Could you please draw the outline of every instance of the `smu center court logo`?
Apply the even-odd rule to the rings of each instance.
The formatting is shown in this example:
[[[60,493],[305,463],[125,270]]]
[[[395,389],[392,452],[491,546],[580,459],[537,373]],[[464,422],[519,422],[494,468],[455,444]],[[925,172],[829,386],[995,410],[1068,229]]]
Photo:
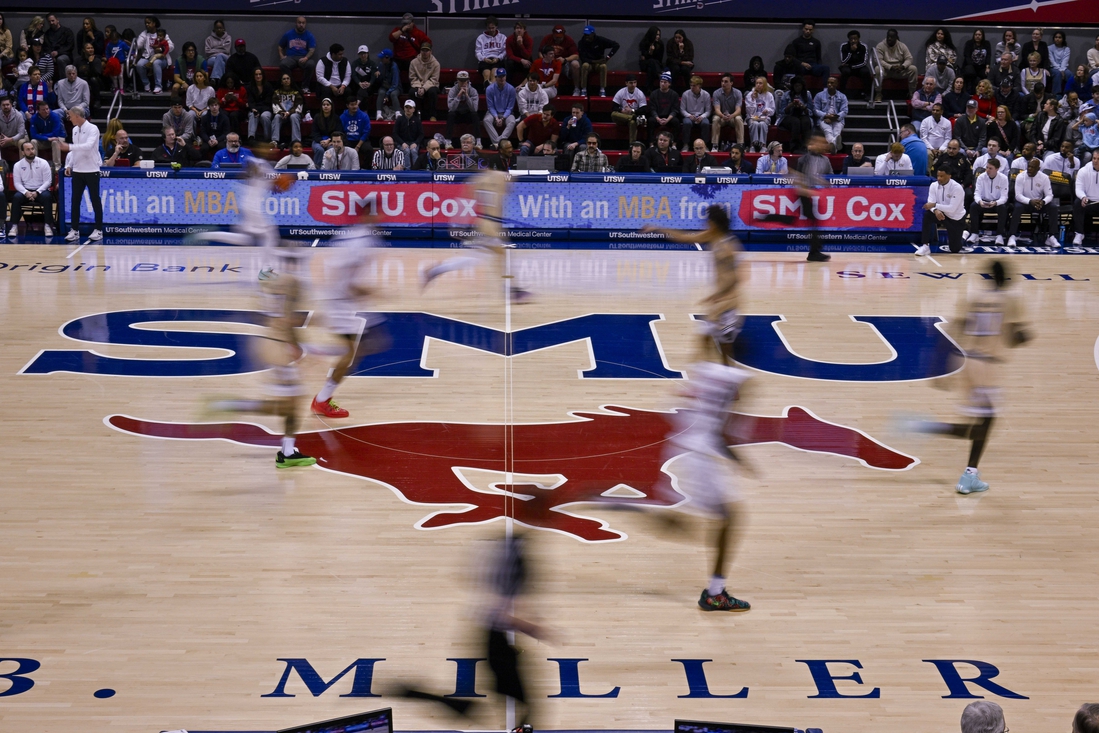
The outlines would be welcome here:
[[[612,405],[593,411],[573,411],[563,421],[515,425],[438,422],[375,423],[300,433],[297,443],[321,468],[380,482],[410,503],[436,507],[415,526],[428,529],[489,522],[508,516],[532,527],[561,532],[590,543],[619,540],[625,537],[602,520],[579,513],[609,501],[668,507],[683,501],[667,471],[668,413]],[[422,312],[384,313],[392,344],[388,351],[363,358],[351,371],[358,377],[433,378],[437,373],[426,366],[429,344],[436,339],[509,358],[578,341],[587,344],[591,366],[578,372],[578,379],[680,379],[684,376],[667,365],[655,326],[664,320],[660,314],[590,314],[509,332]],[[86,343],[151,347],[149,358],[116,358],[87,349],[41,351],[21,372],[41,375],[60,372],[137,377],[203,377],[251,373],[264,369],[251,355],[258,335],[194,329],[198,323],[260,325],[264,317],[255,311],[200,309],[152,309],[102,313],[76,319],[61,327],[62,336]],[[797,378],[869,382],[923,380],[948,374],[948,358],[958,350],[940,331],[937,317],[853,316],[851,321],[878,334],[888,358],[860,364],[822,362],[799,356],[781,334],[782,315],[748,315],[736,359],[756,370]],[[830,422],[797,405],[776,416],[731,415],[725,431],[729,444],[782,443],[794,449],[848,457],[877,470],[905,470],[919,462],[854,428]],[[163,439],[232,441],[244,445],[276,447],[280,436],[249,423],[167,423],[114,414],[105,420],[110,427],[131,434]],[[204,358],[170,358],[178,347],[216,349],[220,355]]]

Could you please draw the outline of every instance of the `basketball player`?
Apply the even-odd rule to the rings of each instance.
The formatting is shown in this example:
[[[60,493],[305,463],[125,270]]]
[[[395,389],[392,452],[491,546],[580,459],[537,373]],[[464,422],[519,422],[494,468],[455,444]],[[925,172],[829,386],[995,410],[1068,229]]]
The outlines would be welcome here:
[[[279,247],[276,251],[279,264],[264,270],[260,275],[262,291],[268,307],[267,333],[262,341],[261,358],[268,364],[265,373],[267,398],[262,400],[214,400],[207,405],[210,410],[271,415],[283,417],[284,427],[281,448],[276,457],[276,468],[283,468],[315,465],[316,459],[302,454],[295,446],[295,436],[299,421],[297,406],[298,399],[305,394],[297,364],[304,354],[297,337],[296,327],[302,296],[302,283],[293,271],[296,267],[294,253],[289,247]]]
[[[960,495],[988,491],[989,484],[980,480],[978,465],[997,411],[997,402],[1000,394],[998,373],[1004,360],[1004,350],[1026,343],[1030,337],[1024,326],[1021,306],[1015,293],[1009,291],[1004,264],[999,261],[993,261],[991,286],[970,298],[950,328],[951,334],[964,350],[965,362],[961,375],[967,392],[961,411],[976,421],[957,423],[914,421],[909,427],[919,432],[946,435],[971,440],[968,465],[955,487]]]
[[[388,340],[380,326],[383,318],[370,315],[365,322],[358,314],[364,299],[371,295],[372,289],[362,284],[361,280],[367,267],[373,259],[379,243],[372,233],[374,218],[365,207],[359,222],[345,233],[331,240],[330,245],[336,248],[325,261],[326,285],[324,289],[325,317],[329,330],[338,337],[346,349],[330,372],[324,385],[311,403],[311,411],[315,414],[332,418],[347,418],[350,412],[335,403],[332,398],[337,388],[351,367],[364,357],[386,348]]]
[[[469,255],[454,257],[430,267],[423,272],[422,287],[426,288],[434,279],[448,272],[477,267],[488,263],[493,277],[510,277],[505,268],[506,250],[516,247],[506,241],[506,232],[503,226],[503,209],[507,188],[507,174],[495,171],[486,171],[479,174],[472,183],[477,201],[477,216],[476,227],[484,237],[464,242],[464,246],[470,249]],[[512,287],[509,292],[512,302],[522,303],[530,300],[530,292],[518,287]]]
[[[732,345],[741,331],[743,320],[739,311],[739,295],[740,285],[743,280],[741,262],[743,249],[739,241],[730,230],[730,220],[726,210],[718,206],[710,206],[707,213],[707,227],[702,230],[676,230],[645,226],[644,231],[656,231],[676,242],[705,245],[712,253],[715,281],[714,291],[703,301],[706,312],[705,332],[702,337],[701,347],[702,359],[709,359],[715,346],[722,357],[728,364],[733,362]]]
[[[216,242],[240,246],[262,246],[273,250],[280,245],[280,234],[278,226],[266,211],[267,198],[274,192],[286,192],[296,179],[292,174],[277,175],[268,162],[260,158],[249,158],[246,163],[246,177],[243,191],[241,195],[240,218],[231,231],[213,231],[193,233],[184,238],[184,244],[204,242]]]

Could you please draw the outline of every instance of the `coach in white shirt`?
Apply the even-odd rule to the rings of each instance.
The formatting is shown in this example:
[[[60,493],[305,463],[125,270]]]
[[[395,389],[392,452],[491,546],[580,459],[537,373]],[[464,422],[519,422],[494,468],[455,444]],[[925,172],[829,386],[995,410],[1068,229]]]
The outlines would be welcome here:
[[[937,103],[932,108],[932,115],[924,119],[920,125],[920,137],[928,148],[929,154],[933,161],[941,153],[946,151],[948,145],[953,136],[953,127],[951,121],[943,116],[943,109],[941,104]]]
[[[962,235],[965,224],[965,191],[959,183],[953,180],[948,168],[940,168],[937,172],[937,180],[929,186],[928,202],[922,207],[925,211],[923,218],[922,243],[916,250],[916,255],[926,255],[930,253],[930,245],[938,242],[938,227],[940,223],[947,229],[949,248],[953,254],[961,251],[963,239]]]
[[[1073,202],[1074,245],[1082,244],[1084,237],[1084,225],[1087,217],[1099,214],[1099,150],[1093,150],[1091,163],[1081,168],[1076,177],[1075,191],[1076,197]]]
[[[45,221],[44,233],[46,237],[53,237],[53,203],[49,189],[52,182],[52,171],[49,163],[37,156],[37,148],[33,142],[27,141],[22,144],[23,157],[13,167],[13,182],[16,192],[12,200],[9,237],[13,238],[17,236],[17,225],[23,215],[23,207],[28,204],[43,206]]]
[[[974,199],[970,209],[970,233],[967,240],[972,244],[977,244],[984,213],[994,210],[997,216],[997,233],[995,244],[1003,246],[1008,213],[1007,202],[1009,190],[1009,179],[1007,173],[1000,173],[1001,164],[999,158],[992,158],[986,163],[985,171],[977,177],[973,194]]]
[[[1046,242],[1047,246],[1057,248],[1059,244],[1056,235],[1060,220],[1059,205],[1054,198],[1049,177],[1040,171],[1042,162],[1035,156],[1029,161],[1026,172],[1018,175],[1015,180],[1015,206],[1007,246],[1012,247],[1016,246],[1016,238],[1022,213],[1031,213],[1035,218],[1035,242],[1038,240],[1037,216],[1043,213],[1047,214],[1049,235]]]
[[[73,124],[72,135],[72,143],[59,142],[60,150],[69,152],[65,162],[65,174],[71,176],[71,230],[66,237],[66,241],[76,241],[79,237],[79,224],[81,201],[85,190],[88,191],[95,218],[94,230],[89,234],[88,241],[98,241],[102,239],[103,211],[100,195],[100,170],[102,159],[99,150],[100,133],[97,127],[86,119],[81,108],[75,107],[69,110],[71,120]]]

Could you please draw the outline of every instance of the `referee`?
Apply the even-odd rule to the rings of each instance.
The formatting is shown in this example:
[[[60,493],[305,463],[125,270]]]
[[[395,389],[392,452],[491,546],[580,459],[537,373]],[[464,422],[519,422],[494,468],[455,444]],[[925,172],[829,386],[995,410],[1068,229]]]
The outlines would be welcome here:
[[[69,152],[65,164],[65,174],[71,176],[71,229],[66,237],[66,241],[73,242],[79,239],[80,208],[83,195],[86,189],[89,193],[95,217],[95,226],[88,238],[90,242],[102,240],[103,216],[102,202],[100,196],[100,170],[102,160],[99,149],[100,132],[96,126],[87,120],[83,108],[78,106],[69,109],[70,119],[73,125],[72,134],[72,143],[60,142],[60,150]]]

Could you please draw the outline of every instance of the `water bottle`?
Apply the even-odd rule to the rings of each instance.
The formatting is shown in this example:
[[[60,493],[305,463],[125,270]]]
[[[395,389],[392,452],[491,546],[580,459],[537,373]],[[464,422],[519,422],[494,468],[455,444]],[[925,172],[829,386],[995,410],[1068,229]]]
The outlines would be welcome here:
[[[1059,243],[1063,246],[1065,242],[1065,233],[1066,229],[1064,225],[1062,224],[1059,231]]]

